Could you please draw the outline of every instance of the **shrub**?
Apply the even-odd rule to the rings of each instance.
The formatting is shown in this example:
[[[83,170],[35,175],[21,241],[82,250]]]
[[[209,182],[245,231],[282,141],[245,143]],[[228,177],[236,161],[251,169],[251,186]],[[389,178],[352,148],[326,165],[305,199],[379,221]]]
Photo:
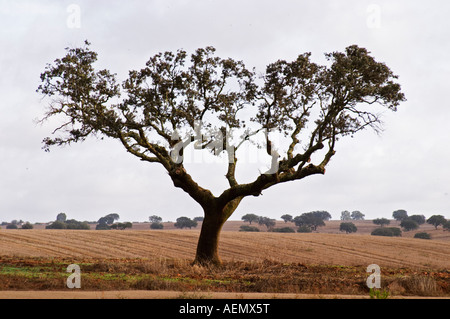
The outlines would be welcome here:
[[[241,225],[239,231],[248,232],[258,232],[260,231],[257,227],[245,225]]]
[[[295,230],[293,228],[289,227],[282,227],[280,228],[274,228],[271,230],[272,232],[287,233],[295,233]]]
[[[425,239],[431,239],[431,235],[429,233],[423,232],[419,232],[421,233],[416,233],[414,236],[414,238]]]
[[[388,228],[378,228],[372,231],[371,234],[371,235],[378,236],[387,236],[391,237],[396,236],[396,237],[401,236],[401,229],[396,227],[390,227]]]
[[[152,224],[151,222],[150,229],[163,229],[164,227],[162,223],[158,222],[153,222]]]
[[[46,226],[46,229],[66,229],[67,227],[66,223],[59,221],[55,221],[53,222],[49,225]]]
[[[6,229],[18,229],[18,226],[15,224],[8,224],[6,227]]]
[[[27,222],[26,223],[22,225],[22,229],[33,229],[33,225],[31,223]]]
[[[444,216],[440,215],[434,215],[430,217],[426,222],[436,227],[435,228],[436,230],[439,225],[443,225],[447,222]]]
[[[301,226],[297,229],[298,234],[299,233],[311,233],[312,231],[313,230],[309,227],[305,225],[303,225]]]

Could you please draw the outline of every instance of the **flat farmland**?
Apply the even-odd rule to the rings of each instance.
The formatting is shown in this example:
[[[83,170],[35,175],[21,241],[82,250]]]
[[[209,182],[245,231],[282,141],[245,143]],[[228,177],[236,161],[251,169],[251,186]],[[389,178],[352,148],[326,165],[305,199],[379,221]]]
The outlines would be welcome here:
[[[450,234],[441,230],[427,229],[435,239],[427,240],[411,238],[414,232],[404,233],[403,237],[384,237],[368,235],[373,227],[368,223],[362,223],[357,227],[361,230],[359,234],[345,234],[338,231],[338,222],[330,221],[317,233],[237,232],[241,222],[229,222],[221,233],[220,254],[224,261],[251,261],[274,260],[290,263],[341,265],[347,266],[376,264],[387,267],[408,267],[438,269],[450,269]],[[103,231],[81,230],[47,230],[43,229],[21,230],[0,230],[0,255],[30,257],[57,257],[70,258],[74,257],[95,258],[159,258],[190,259],[194,257],[200,228],[189,230],[177,230],[173,229],[157,230],[150,230],[147,223],[129,230],[120,231],[116,230]]]
[[[389,291],[391,297],[423,296],[450,297],[450,233],[423,225],[416,232],[404,232],[402,237],[387,237],[371,236],[370,231],[377,227],[369,221],[357,222],[358,234],[346,234],[338,232],[340,221],[329,221],[316,233],[281,233],[267,232],[263,226],[260,232],[239,232],[241,221],[231,221],[226,223],[222,232],[219,252],[224,262],[223,266],[216,268],[203,267],[191,264],[195,253],[200,227],[190,230],[175,230],[172,223],[165,223],[165,230],[149,230],[149,223],[136,223],[130,230],[49,230],[43,229],[21,230],[0,229],[0,298],[10,298],[22,291],[18,296],[34,296],[33,291],[67,291],[65,284],[67,265],[74,263],[80,265],[82,272],[83,292],[108,291],[122,298],[132,291],[129,296],[169,296],[177,298],[202,298],[221,293],[235,294],[265,294],[268,298],[288,296],[295,298],[302,296],[351,296],[368,297],[366,266],[373,264],[379,265],[382,270],[382,288]],[[418,231],[426,231],[432,235],[432,241],[412,238]],[[278,222],[277,227],[289,226],[295,228],[293,224]],[[149,294],[150,291],[160,291],[162,294]]]

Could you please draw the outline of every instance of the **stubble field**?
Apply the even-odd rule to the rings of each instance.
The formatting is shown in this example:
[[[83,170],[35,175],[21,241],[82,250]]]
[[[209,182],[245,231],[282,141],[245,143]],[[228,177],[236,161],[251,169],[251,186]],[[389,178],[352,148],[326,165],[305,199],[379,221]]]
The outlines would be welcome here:
[[[80,264],[82,276],[82,287],[84,291],[173,291],[181,294],[190,293],[288,293],[296,295],[307,294],[327,294],[368,296],[366,267],[372,263],[381,266],[382,289],[388,291],[391,296],[425,296],[450,297],[450,233],[422,225],[420,231],[426,231],[432,234],[432,240],[412,239],[414,232],[405,232],[400,238],[370,236],[370,232],[375,226],[369,221],[357,221],[358,234],[339,234],[339,221],[328,221],[326,226],[319,229],[319,233],[276,233],[270,232],[248,233],[237,231],[242,222],[232,221],[225,225],[221,235],[220,254],[225,264],[219,268],[191,266],[200,230],[174,230],[169,223],[164,230],[149,230],[149,224],[135,224],[131,230],[120,231],[66,230],[0,230],[0,288],[3,294],[13,291],[60,291],[67,290],[65,279],[69,275],[64,271],[69,264]],[[283,221],[276,226],[285,226]]]

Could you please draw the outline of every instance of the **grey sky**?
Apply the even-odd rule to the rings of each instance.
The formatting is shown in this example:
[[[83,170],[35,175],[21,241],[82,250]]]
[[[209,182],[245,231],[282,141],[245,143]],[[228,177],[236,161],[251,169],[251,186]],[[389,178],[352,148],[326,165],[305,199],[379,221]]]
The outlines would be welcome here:
[[[45,153],[41,148],[41,141],[55,126],[54,122],[36,126],[34,119],[42,117],[45,105],[35,91],[39,83],[39,76],[46,64],[63,55],[65,47],[81,45],[87,38],[99,55],[98,66],[116,72],[120,80],[125,79],[128,70],[141,68],[150,56],[158,52],[183,48],[189,52],[208,45],[216,47],[218,56],[231,56],[262,72],[267,64],[280,59],[293,59],[299,54],[312,51],[312,60],[324,62],[323,53],[344,50],[347,45],[356,44],[367,48],[378,61],[383,61],[397,74],[408,101],[402,104],[397,113],[387,112],[384,117],[385,131],[380,137],[370,130],[339,142],[337,151],[324,176],[313,176],[303,180],[270,188],[260,198],[246,198],[231,219],[237,219],[249,212],[276,218],[286,213],[296,216],[311,210],[328,210],[336,220],[343,210],[360,210],[368,218],[391,217],[393,211],[402,208],[413,214],[442,214],[450,219],[450,109],[445,97],[450,89],[449,74],[450,4],[443,1],[325,1],[138,1],[52,1],[0,0],[0,130],[0,221],[19,219],[35,222],[53,220],[59,212],[65,212],[70,219],[93,220],[115,211],[126,221],[143,221],[153,214],[161,215],[164,220],[173,220],[182,215],[193,217],[202,215],[200,207],[179,189],[174,188],[169,178],[160,166],[143,163],[125,152],[117,142],[111,140],[101,141],[94,140]],[[225,185],[223,167],[211,164],[191,164],[192,176],[202,185],[218,193]],[[247,165],[244,172],[249,174],[257,172],[258,167]],[[79,25],[74,9],[80,8]]]

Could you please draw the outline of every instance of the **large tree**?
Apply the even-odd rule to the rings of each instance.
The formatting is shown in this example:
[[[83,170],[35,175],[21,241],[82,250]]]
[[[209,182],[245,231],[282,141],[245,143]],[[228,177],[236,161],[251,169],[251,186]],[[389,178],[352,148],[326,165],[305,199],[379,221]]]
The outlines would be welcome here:
[[[248,70],[242,61],[217,57],[213,47],[200,48],[189,56],[185,51],[159,53],[150,58],[142,70],[130,71],[128,78],[119,85],[116,75],[107,70],[96,70],[97,55],[86,40],[84,47],[67,48],[65,56],[48,65],[42,75],[38,92],[50,98],[50,103],[43,121],[55,116],[62,120],[51,136],[44,139],[44,149],[83,141],[90,136],[105,136],[118,140],[128,152],[145,162],[160,164],[167,172],[175,187],[180,188],[192,197],[203,209],[204,216],[195,259],[199,263],[220,263],[218,244],[221,227],[246,196],[260,196],[264,190],[277,184],[303,179],[308,176],[325,173],[325,168],[335,154],[337,141],[342,137],[354,134],[366,128],[372,128],[379,132],[382,128],[379,110],[385,108],[395,110],[404,97],[396,76],[384,63],[377,62],[366,49],[353,45],[346,48],[344,52],[333,52],[325,55],[329,63],[323,66],[312,62],[310,53],[301,54],[292,62],[280,60],[268,65],[264,74],[256,77],[256,71]],[[217,196],[197,183],[183,165],[184,151],[188,146],[228,158],[225,176],[229,187]],[[235,173],[239,162],[237,152],[238,148],[262,134],[270,169],[261,173],[252,181],[242,183]],[[281,142],[275,145],[272,132],[282,133]]]

